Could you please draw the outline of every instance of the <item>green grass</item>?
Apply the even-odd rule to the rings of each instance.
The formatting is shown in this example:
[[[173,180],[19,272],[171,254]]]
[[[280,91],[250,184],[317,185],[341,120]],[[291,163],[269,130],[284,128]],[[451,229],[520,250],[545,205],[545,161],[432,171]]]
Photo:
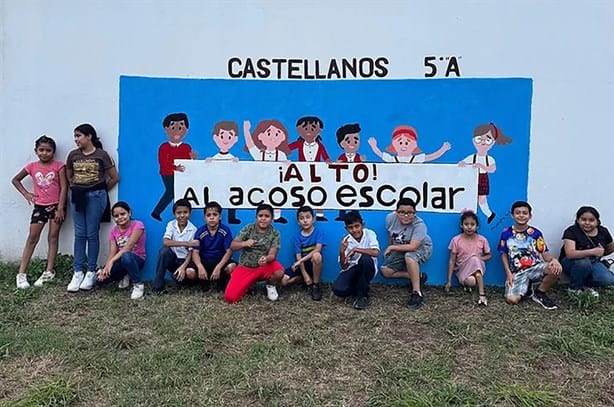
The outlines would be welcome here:
[[[280,290],[280,301],[270,303],[259,286],[239,304],[227,305],[218,293],[171,288],[166,296],[147,295],[142,301],[130,301],[128,292],[112,288],[70,295],[64,290],[69,279],[70,256],[61,256],[57,280],[40,289],[18,290],[14,288],[17,265],[0,263],[0,406],[322,406],[521,406],[614,405],[611,377],[614,358],[614,290],[602,290],[599,299],[577,299],[559,287],[551,294],[559,304],[559,311],[545,311],[530,301],[514,306],[504,304],[501,289],[488,287],[489,307],[477,309],[474,297],[456,290],[446,295],[439,287],[427,287],[425,307],[415,312],[405,308],[406,290],[398,286],[373,286],[370,308],[361,312],[352,309],[351,301],[337,300],[326,287],[322,302],[314,302],[299,288]],[[43,261],[35,260],[29,272],[33,282]]]

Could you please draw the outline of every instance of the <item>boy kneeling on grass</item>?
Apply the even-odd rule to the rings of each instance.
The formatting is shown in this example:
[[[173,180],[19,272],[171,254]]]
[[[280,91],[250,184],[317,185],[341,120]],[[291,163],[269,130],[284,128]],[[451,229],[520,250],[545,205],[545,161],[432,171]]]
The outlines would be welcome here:
[[[527,202],[517,201],[512,205],[511,212],[514,221],[514,225],[503,230],[498,247],[506,274],[505,300],[511,304],[517,304],[524,298],[530,298],[544,308],[550,310],[558,308],[555,302],[547,296],[546,292],[556,283],[562,270],[561,264],[550,254],[542,233],[536,228],[528,224],[532,216],[532,208]],[[533,283],[542,280],[537,288],[533,289]]]

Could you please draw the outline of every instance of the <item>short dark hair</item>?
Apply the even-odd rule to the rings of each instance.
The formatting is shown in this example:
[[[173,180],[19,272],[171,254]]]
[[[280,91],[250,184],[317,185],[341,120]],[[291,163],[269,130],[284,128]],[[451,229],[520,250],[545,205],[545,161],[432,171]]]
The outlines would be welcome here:
[[[184,198],[181,198],[174,203],[172,209],[172,210],[174,214],[178,207],[187,207],[189,212],[191,212],[192,208],[191,204],[189,200]]]
[[[314,210],[309,206],[301,206],[301,207],[297,209],[297,214],[296,212],[297,220],[301,212],[307,212],[311,214],[313,218],[314,214]]]
[[[357,223],[363,223],[363,219],[359,212],[355,210],[349,212],[347,212],[344,218],[344,222],[346,226]]]
[[[172,113],[167,115],[164,119],[162,124],[164,128],[165,128],[169,127],[171,122],[175,122],[184,121],[185,127],[189,129],[189,123],[188,118],[186,113]]]
[[[528,202],[524,201],[517,201],[513,203],[511,208],[511,212],[513,215],[514,210],[517,208],[525,207],[528,208],[530,215],[532,212],[532,208],[530,204]]]
[[[416,203],[413,200],[409,198],[403,197],[398,200],[396,208],[398,209],[401,206],[411,206],[415,211],[416,207]]]
[[[273,208],[270,204],[264,203],[262,203],[258,205],[256,209],[256,215],[261,211],[265,210],[270,212],[271,216],[273,216]]]
[[[313,116],[306,116],[298,119],[296,125],[297,127],[300,126],[313,123],[318,124],[321,129],[324,129],[324,125],[321,119],[317,117]]]
[[[221,214],[222,210],[222,208],[220,204],[216,201],[211,201],[207,202],[203,210],[203,213],[206,213],[208,209],[213,209],[217,210],[217,212]]]

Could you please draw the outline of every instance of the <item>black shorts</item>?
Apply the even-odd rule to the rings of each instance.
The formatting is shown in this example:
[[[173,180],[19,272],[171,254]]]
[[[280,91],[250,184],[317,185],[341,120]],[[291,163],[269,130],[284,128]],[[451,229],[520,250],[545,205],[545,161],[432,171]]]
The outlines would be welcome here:
[[[213,271],[220,261],[222,259],[202,259],[201,257],[201,261],[207,273],[207,277],[210,278]],[[230,264],[237,263],[231,258],[222,268],[222,274],[225,273],[226,267]],[[193,268],[197,273],[198,271],[197,267],[193,261],[185,268]],[[223,275],[220,276],[223,277]]]
[[[58,208],[58,204],[54,204],[45,206],[41,205],[35,205],[32,214],[30,224],[44,224],[55,217],[56,212]]]

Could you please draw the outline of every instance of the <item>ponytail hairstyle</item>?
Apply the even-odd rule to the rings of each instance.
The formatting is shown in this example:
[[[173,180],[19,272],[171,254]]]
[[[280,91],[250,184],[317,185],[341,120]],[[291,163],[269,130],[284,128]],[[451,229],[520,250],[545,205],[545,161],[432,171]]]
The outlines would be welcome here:
[[[90,124],[86,123],[78,126],[73,131],[81,133],[85,135],[89,135],[91,138],[92,143],[96,148],[103,149],[102,143],[97,135],[95,128]]]
[[[35,148],[37,148],[42,144],[47,144],[51,146],[54,154],[56,151],[56,144],[54,140],[54,139],[45,135],[41,135],[35,142]]]

